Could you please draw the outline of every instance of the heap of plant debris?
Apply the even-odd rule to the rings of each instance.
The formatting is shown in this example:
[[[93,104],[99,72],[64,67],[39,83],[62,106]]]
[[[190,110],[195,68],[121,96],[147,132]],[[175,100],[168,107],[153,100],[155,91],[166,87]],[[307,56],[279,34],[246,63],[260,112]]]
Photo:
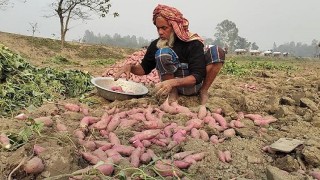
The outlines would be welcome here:
[[[30,64],[18,54],[14,53],[2,44],[0,44],[0,116],[6,116],[13,115],[17,110],[31,106],[40,106],[45,101],[51,101],[62,96],[69,97],[76,97],[92,90],[93,86],[90,81],[91,77],[90,74],[82,72],[78,70],[73,70],[59,71],[48,67],[44,68],[36,68]]]

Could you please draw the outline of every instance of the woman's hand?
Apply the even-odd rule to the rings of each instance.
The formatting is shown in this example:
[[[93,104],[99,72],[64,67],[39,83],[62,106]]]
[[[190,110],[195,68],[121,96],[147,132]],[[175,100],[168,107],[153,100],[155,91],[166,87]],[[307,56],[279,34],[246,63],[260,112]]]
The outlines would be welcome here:
[[[130,77],[131,70],[132,66],[130,65],[127,65],[123,66],[121,69],[120,67],[116,73],[115,72],[114,79],[115,81],[119,79],[122,74],[125,73],[126,80],[128,80]]]
[[[155,85],[155,91],[157,96],[164,96],[169,94],[173,88],[174,86],[174,79],[170,79],[168,80],[167,80],[160,82]]]

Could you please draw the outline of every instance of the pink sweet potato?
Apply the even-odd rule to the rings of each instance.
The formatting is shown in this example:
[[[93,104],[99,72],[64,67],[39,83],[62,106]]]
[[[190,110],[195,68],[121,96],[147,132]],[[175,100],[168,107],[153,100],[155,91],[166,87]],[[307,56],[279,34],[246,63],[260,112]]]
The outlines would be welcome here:
[[[194,153],[194,151],[183,151],[185,152],[180,152],[173,155],[173,158],[177,160],[180,160],[185,158],[185,157]]]
[[[178,144],[186,140],[186,131],[184,130],[178,130],[172,137],[172,139],[178,143]]]
[[[77,128],[74,132],[74,136],[79,139],[83,139],[82,140],[85,138],[85,134],[82,130],[78,129]]]
[[[219,143],[218,136],[214,135],[213,134],[210,138],[210,142],[214,144],[218,144]]]
[[[10,140],[6,134],[5,133],[1,133],[0,138],[0,143],[4,148],[9,149],[11,147]]]
[[[200,119],[192,119],[188,121],[187,121],[185,125],[187,126],[192,125],[193,128],[197,128],[198,129],[203,127],[204,125],[204,121]]]
[[[231,152],[227,150],[225,152],[224,150],[225,161],[227,162],[231,162],[232,161]]]
[[[61,123],[61,122],[58,121],[56,127],[58,132],[67,132],[68,130],[67,126],[66,125]]]
[[[190,135],[191,137],[196,139],[200,139],[200,133],[198,129],[194,128],[191,129],[191,134]]]
[[[157,172],[162,176],[166,177],[168,176],[172,176],[181,177],[182,175],[181,171],[170,164],[173,164],[168,160],[160,160],[156,162],[154,167]]]
[[[87,149],[91,150],[95,150],[97,148],[95,142],[93,141],[88,141],[80,139],[77,140],[79,140],[79,144],[86,148]]]
[[[130,162],[133,166],[137,168],[138,167],[139,167],[140,162],[140,158],[142,151],[140,147],[139,147],[135,149],[134,150],[130,156]]]
[[[222,128],[226,129],[228,127],[227,122],[223,116],[219,114],[215,113],[212,113],[213,118],[219,123]]]
[[[111,132],[110,132],[108,136],[109,138],[110,143],[117,145],[120,145],[121,144],[119,139],[117,135],[115,133]]]
[[[121,155],[130,156],[135,149],[134,147],[125,145],[115,145],[111,148],[114,150],[121,154]]]
[[[201,139],[205,141],[209,141],[209,136],[207,132],[201,129],[200,131],[199,129],[200,137]]]
[[[85,128],[94,123],[98,122],[99,118],[91,116],[86,116],[82,118],[80,122],[80,126],[81,128]]]
[[[188,169],[186,168],[190,167],[191,163],[184,161],[180,160],[176,160],[172,162],[174,163],[173,164],[177,167],[181,169]]]
[[[93,164],[93,165],[98,163],[100,160],[97,156],[94,155],[90,152],[83,152],[81,153],[83,157],[83,158],[91,164]]]
[[[103,161],[107,161],[108,159],[107,155],[106,154],[103,150],[99,149],[95,149],[97,150],[92,151],[92,154],[97,157],[101,160]]]
[[[100,130],[106,129],[112,117],[113,116],[107,116],[109,117],[101,118],[101,120],[94,124],[94,128]]]
[[[45,117],[39,117],[34,119],[35,122],[38,123],[42,123],[45,125],[43,126],[51,127],[53,124],[53,120],[52,122],[51,116],[47,116]]]
[[[114,166],[111,164],[101,164],[103,165],[99,165],[99,166],[95,168],[98,169],[103,175],[108,176],[112,174],[114,170]]]
[[[117,164],[120,162],[123,157],[116,151],[113,149],[109,149],[104,152],[109,156],[107,157],[111,158],[114,163]]]
[[[131,143],[135,141],[136,140],[140,140],[140,141],[144,140],[148,140],[153,138],[159,134],[161,130],[159,129],[154,129],[150,130],[146,130],[141,132],[137,134],[129,140]]]
[[[148,153],[147,152],[143,153],[140,157],[140,161],[145,164],[148,164],[152,159],[151,155]]]
[[[22,113],[20,114],[16,116],[15,115],[15,119],[22,120],[24,120],[28,118],[28,116],[26,114]]]
[[[68,103],[64,105],[65,109],[70,111],[79,112],[80,110],[80,106],[79,106],[76,104],[70,103]]]
[[[320,171],[311,171],[310,174],[314,179],[319,180],[320,180]]]
[[[206,118],[207,112],[207,110],[205,105],[201,105],[199,109],[198,116],[198,118],[202,120],[205,116]]]
[[[226,162],[226,160],[225,155],[223,151],[219,150],[218,153],[218,157],[220,161],[225,162]]]
[[[231,128],[229,129],[224,130],[223,134],[224,136],[225,137],[229,138],[234,137],[236,133],[234,129]]]
[[[110,121],[107,127],[107,131],[110,132],[114,131],[118,126],[119,125],[121,121],[119,116],[117,114],[113,116]]]
[[[39,157],[34,157],[28,161],[24,164],[24,168],[23,168],[26,173],[32,174],[36,174],[42,172],[44,169],[45,168],[44,165],[42,161]]]
[[[37,144],[36,143],[33,147],[33,152],[37,155],[38,155],[46,150],[45,148]]]

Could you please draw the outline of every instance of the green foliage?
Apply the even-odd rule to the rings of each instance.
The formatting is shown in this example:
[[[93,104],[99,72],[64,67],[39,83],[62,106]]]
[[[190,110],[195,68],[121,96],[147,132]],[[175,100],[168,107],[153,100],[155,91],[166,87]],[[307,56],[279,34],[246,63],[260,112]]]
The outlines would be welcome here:
[[[114,64],[116,61],[117,60],[113,58],[109,58],[107,59],[98,59],[90,63],[90,65],[107,65]]]
[[[28,63],[20,56],[11,52],[8,48],[0,44],[0,115],[7,116],[22,108],[26,108],[31,105],[40,106],[44,101],[53,100],[61,96],[76,97],[93,89],[93,86],[90,81],[91,77],[89,74],[76,70],[59,71],[48,67],[46,68],[35,68]]]
[[[226,74],[238,76],[243,76],[252,74],[255,70],[282,70],[287,72],[290,71],[297,70],[297,67],[293,66],[294,65],[287,63],[289,62],[283,62],[279,61],[277,62],[273,61],[272,62],[270,58],[260,57],[255,56],[253,57],[234,56],[229,59],[226,60],[221,72],[222,74]]]
[[[224,74],[228,74],[232,75],[241,76],[245,75],[249,72],[248,69],[247,69],[243,66],[238,64],[235,60],[231,59],[231,60],[226,61],[223,67],[222,72]]]

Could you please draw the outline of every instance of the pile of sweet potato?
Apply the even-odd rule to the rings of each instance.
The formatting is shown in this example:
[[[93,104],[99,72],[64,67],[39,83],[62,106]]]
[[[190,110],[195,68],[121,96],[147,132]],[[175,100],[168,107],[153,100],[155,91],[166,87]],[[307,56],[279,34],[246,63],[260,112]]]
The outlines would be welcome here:
[[[102,75],[102,76],[107,77],[113,77],[115,73],[116,73],[118,68],[122,67],[127,64],[135,65],[140,63],[144,56],[147,50],[143,49],[142,50],[134,52],[133,54],[129,56],[125,59],[124,60],[113,65],[105,71]],[[137,82],[150,85],[150,84],[154,84],[159,82],[160,80],[157,71],[154,69],[150,74],[142,76],[137,76],[133,74],[132,73],[129,79],[135,82]],[[122,77],[120,78],[124,78],[124,74],[120,76]]]

